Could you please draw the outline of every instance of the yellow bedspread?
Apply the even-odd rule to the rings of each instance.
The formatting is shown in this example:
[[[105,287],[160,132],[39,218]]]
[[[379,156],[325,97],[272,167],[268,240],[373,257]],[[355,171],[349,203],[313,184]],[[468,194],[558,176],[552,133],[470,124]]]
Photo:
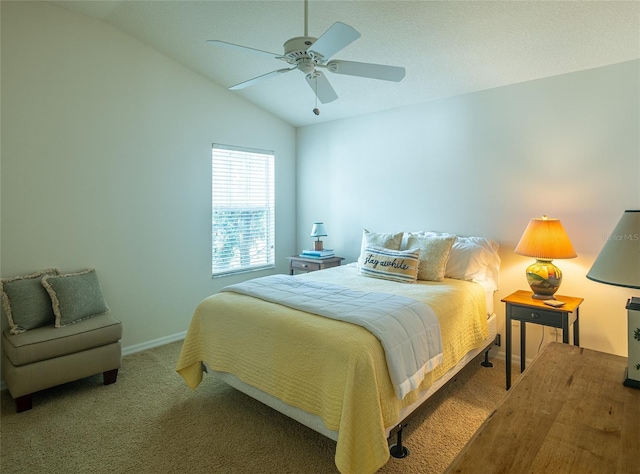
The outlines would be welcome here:
[[[320,417],[328,428],[339,432],[334,463],[342,474],[373,473],[387,462],[389,454],[385,428],[397,425],[400,409],[417,400],[417,392],[409,393],[402,401],[396,397],[388,373],[383,349],[376,337],[361,327],[230,292],[221,292],[205,299],[195,311],[175,369],[194,390],[202,380],[201,361],[216,370],[232,373],[241,380],[287,403]],[[488,334],[485,292],[478,284],[450,279],[440,282],[423,282],[407,284],[361,277],[354,266],[343,266],[298,276],[314,280],[325,281],[355,289],[399,294],[425,302],[434,310],[440,322],[444,349],[443,363],[427,375],[420,388],[426,388],[460,360],[468,351],[479,347]]]

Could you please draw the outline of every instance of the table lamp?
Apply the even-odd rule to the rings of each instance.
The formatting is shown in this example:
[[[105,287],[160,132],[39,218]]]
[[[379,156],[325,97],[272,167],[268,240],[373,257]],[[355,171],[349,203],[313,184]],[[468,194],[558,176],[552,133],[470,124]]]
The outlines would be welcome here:
[[[559,268],[552,263],[552,259],[562,259],[575,258],[577,255],[559,219],[554,219],[544,216],[540,218],[531,219],[515,250],[516,254],[532,257],[537,260],[526,269],[527,280],[533,292],[532,298],[543,300],[554,299],[554,295],[560,286],[562,279],[562,273]]]
[[[640,210],[625,210],[613,233],[606,235],[606,242],[588,273],[587,278],[600,283],[636,289],[640,289]],[[628,366],[626,371],[624,385],[629,387],[640,388],[640,297],[631,297],[627,302],[626,308],[628,313]]]
[[[314,237],[318,239],[314,243],[314,250],[318,251],[323,250],[323,243],[320,239],[320,237],[328,236],[323,223],[321,222],[315,222],[312,227],[310,237]]]

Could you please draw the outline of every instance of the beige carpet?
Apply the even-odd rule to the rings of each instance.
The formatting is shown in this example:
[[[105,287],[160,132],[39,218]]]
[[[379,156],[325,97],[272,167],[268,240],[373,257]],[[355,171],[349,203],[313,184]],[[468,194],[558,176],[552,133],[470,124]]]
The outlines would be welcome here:
[[[35,394],[33,410],[16,414],[14,403],[7,391],[2,392],[0,426],[0,470],[3,474],[18,473],[290,473],[335,473],[334,457],[335,443],[237,391],[208,375],[197,390],[191,392],[174,369],[182,342],[178,342],[125,357],[116,384],[104,387],[100,375]],[[404,459],[392,459],[378,472],[385,473],[437,473],[443,470],[504,396],[504,361],[493,360],[495,367],[489,369],[479,366],[479,358],[463,370],[456,380],[435,396],[405,430],[403,440],[411,455]]]

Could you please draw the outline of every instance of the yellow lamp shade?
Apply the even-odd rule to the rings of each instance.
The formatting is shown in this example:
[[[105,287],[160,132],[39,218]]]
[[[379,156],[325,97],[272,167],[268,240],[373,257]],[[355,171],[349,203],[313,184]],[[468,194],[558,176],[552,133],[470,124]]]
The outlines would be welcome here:
[[[535,218],[531,219],[520,240],[515,250],[516,254],[527,256],[535,258],[536,262],[529,266],[526,271],[527,280],[533,292],[533,299],[553,299],[562,281],[562,271],[550,261],[554,259],[564,259],[573,258],[577,255],[559,219],[552,219],[545,216],[541,218]]]

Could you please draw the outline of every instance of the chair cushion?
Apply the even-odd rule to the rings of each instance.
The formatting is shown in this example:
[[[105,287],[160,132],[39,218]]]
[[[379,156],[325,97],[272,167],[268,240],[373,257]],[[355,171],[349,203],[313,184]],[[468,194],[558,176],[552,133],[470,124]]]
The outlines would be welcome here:
[[[113,343],[121,339],[122,335],[122,324],[110,314],[106,313],[88,319],[81,322],[57,329],[53,324],[41,327],[19,334],[11,334],[9,330],[2,331],[2,349],[10,361],[15,366],[20,366],[40,361],[58,357]]]

